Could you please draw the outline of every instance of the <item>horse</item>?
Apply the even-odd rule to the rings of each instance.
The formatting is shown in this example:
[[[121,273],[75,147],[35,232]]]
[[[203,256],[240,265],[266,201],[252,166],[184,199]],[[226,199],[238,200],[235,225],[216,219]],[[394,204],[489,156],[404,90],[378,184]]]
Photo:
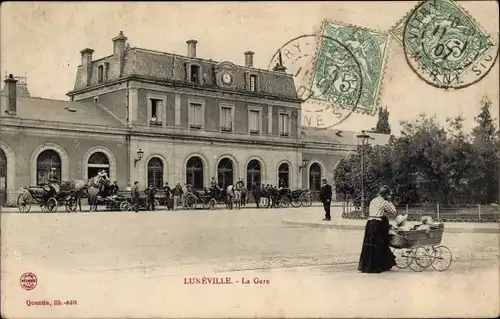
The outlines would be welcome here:
[[[58,191],[54,186],[47,194],[47,201],[50,196],[58,197],[61,193],[65,194],[69,194],[73,193],[72,198],[69,200],[74,200],[75,204],[78,204],[80,212],[82,211],[81,204],[81,198],[86,197],[87,186],[85,181],[81,180],[76,180],[72,181],[63,181],[58,184]]]
[[[229,209],[233,209],[233,204],[236,204],[237,209],[241,209],[241,191],[236,189],[236,186],[232,185],[229,185],[226,190],[226,203]]]
[[[98,195],[103,191],[106,190],[107,185],[109,184],[107,180],[106,180],[100,176],[96,176],[91,178],[90,178],[86,184],[87,186],[87,191],[89,202],[89,206],[90,212],[94,211],[98,211],[97,210]]]
[[[246,206],[246,205],[248,198],[248,192],[247,188],[243,185],[243,187],[241,189],[241,202],[242,206]]]

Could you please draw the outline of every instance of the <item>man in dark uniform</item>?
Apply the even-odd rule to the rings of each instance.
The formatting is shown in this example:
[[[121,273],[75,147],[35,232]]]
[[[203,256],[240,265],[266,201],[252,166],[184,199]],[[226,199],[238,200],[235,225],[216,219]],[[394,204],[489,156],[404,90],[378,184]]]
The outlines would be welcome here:
[[[323,204],[323,205],[325,212],[325,216],[324,221],[330,221],[331,219],[330,210],[331,206],[332,194],[332,186],[327,183],[327,179],[322,179],[322,184],[320,192],[320,199]]]
[[[138,212],[139,204],[139,188],[138,183],[139,182],[135,181],[131,191],[131,194],[134,207],[136,213]]]
[[[146,188],[145,193],[147,196],[147,202],[148,210],[154,211],[155,210],[155,206],[154,204],[155,200],[156,188],[152,185],[154,184],[150,184],[148,188]]]

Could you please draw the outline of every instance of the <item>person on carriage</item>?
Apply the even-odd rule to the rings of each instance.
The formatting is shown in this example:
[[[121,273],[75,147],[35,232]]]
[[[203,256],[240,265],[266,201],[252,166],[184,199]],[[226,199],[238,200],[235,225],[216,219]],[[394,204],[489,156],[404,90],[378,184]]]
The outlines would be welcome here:
[[[51,190],[55,195],[59,194],[60,188],[59,184],[60,182],[58,177],[56,173],[56,169],[55,168],[51,168],[51,170],[49,174],[48,173],[48,178],[49,186]]]
[[[287,187],[284,179],[282,178],[280,178],[279,183],[279,190],[281,191],[282,189],[286,189]]]
[[[119,191],[119,187],[117,183],[117,181],[113,181],[115,182],[110,186],[110,194],[111,196],[116,195],[117,195]]]

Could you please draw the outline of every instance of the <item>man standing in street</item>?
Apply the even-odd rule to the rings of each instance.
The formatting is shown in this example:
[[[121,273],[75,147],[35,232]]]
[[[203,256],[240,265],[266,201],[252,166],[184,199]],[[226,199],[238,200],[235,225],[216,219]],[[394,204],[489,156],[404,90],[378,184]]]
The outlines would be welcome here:
[[[145,191],[145,192],[147,196],[148,210],[154,211],[155,209],[155,205],[154,205],[156,190],[152,183],[150,184],[148,188]]]
[[[138,183],[136,180],[132,188],[131,194],[134,207],[136,213],[138,212],[139,202],[139,188]]]
[[[325,212],[325,216],[324,221],[330,221],[331,219],[330,210],[331,206],[332,194],[332,186],[327,183],[327,179],[322,179],[322,184],[320,192],[320,199],[323,204],[323,205]]]
[[[173,210],[176,211],[180,203],[180,199],[182,194],[182,189],[179,182],[173,190],[173,197],[174,199]]]

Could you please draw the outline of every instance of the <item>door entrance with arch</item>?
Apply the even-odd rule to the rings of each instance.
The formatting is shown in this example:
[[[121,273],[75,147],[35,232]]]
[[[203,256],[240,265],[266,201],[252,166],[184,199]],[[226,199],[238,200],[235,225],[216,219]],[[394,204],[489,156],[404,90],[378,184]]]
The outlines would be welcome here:
[[[97,175],[99,171],[104,170],[107,174],[110,179],[111,177],[109,176],[110,172],[109,158],[103,153],[101,152],[94,152],[90,157],[88,161],[87,170],[87,178],[89,179],[96,176]]]
[[[234,177],[233,175],[234,165],[230,158],[224,158],[219,162],[217,170],[218,174],[218,183],[219,187],[227,188],[227,186],[232,185],[233,185]]]

